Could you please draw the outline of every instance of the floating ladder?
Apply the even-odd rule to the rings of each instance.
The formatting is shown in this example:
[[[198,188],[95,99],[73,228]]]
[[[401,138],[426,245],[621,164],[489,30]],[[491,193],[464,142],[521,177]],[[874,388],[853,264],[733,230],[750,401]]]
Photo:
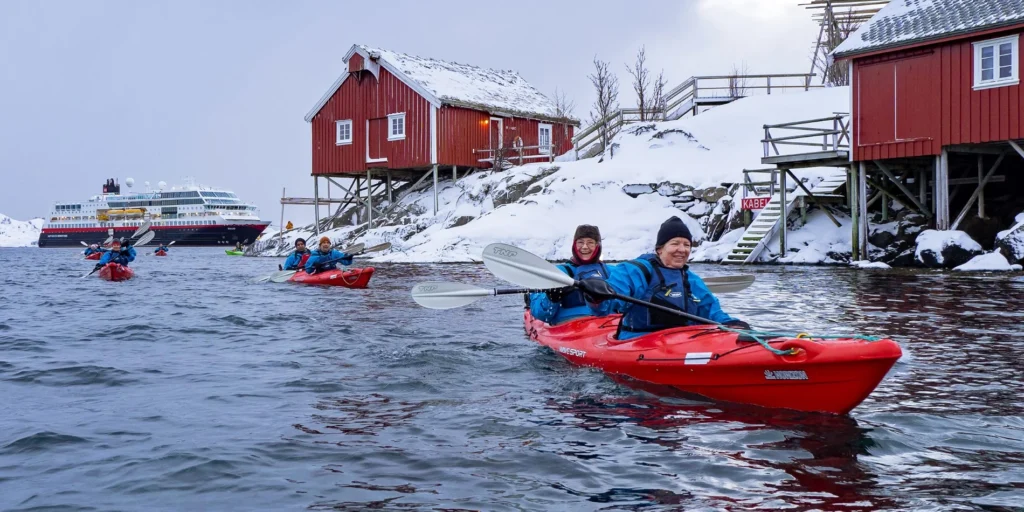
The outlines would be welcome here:
[[[781,227],[782,208],[781,194],[776,193],[753,221],[722,263],[744,264],[754,262]],[[810,189],[815,198],[824,199],[834,199],[843,197],[837,193],[847,182],[847,176],[845,172],[839,172],[830,175]],[[792,183],[793,188],[787,187],[787,204],[785,205],[787,216],[806,194],[802,188]]]

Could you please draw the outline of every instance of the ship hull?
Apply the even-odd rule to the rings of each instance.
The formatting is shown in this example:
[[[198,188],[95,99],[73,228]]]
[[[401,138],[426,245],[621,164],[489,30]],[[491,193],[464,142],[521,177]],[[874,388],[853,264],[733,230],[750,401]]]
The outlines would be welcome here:
[[[155,237],[149,245],[155,246],[175,242],[175,246],[233,246],[238,242],[253,243],[270,222],[260,222],[247,224],[195,226],[152,226],[151,230],[155,233]],[[81,242],[89,243],[101,243],[109,236],[108,228],[84,228],[56,229],[44,228],[40,234],[37,246],[49,248],[70,247],[81,247]],[[113,228],[115,238],[130,237],[138,228],[133,226]]]

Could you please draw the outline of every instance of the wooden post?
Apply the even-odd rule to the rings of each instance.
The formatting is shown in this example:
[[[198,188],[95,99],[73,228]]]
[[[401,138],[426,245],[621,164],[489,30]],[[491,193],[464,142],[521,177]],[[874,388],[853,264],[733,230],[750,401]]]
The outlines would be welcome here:
[[[786,239],[788,223],[788,219],[787,214],[788,210],[787,195],[787,170],[782,168],[780,175],[780,224],[780,257],[786,257]]]
[[[389,205],[393,203],[393,194],[391,177],[390,170],[386,170],[386,188]]]
[[[978,183],[979,188],[978,205],[978,218],[985,218],[984,198],[983,167],[983,155],[979,154],[977,158]]]
[[[950,216],[948,200],[948,153],[944,148],[941,153],[936,159],[936,173],[934,181],[933,200],[933,204],[935,211],[936,225],[936,229],[941,230],[948,230],[950,225]]]
[[[367,225],[368,229],[372,229],[373,225],[372,194],[371,188],[372,186],[372,172],[369,168],[367,171],[367,198],[366,202],[367,220]]]
[[[282,193],[281,212],[279,228],[279,242],[278,251],[282,248],[283,243],[284,221],[283,223],[284,215],[284,204],[283,200],[286,196],[286,189],[282,187]]]
[[[927,195],[927,171],[924,169],[920,169],[918,174],[919,188],[919,203],[924,211],[930,211],[930,208],[928,208]]]
[[[850,182],[849,193],[851,204],[851,217],[852,223],[851,246],[851,258],[855,261],[859,260],[860,249],[859,232],[858,224],[859,220],[859,209],[857,206],[859,203],[857,195],[859,190],[858,165],[850,165]],[[861,162],[860,166],[864,166]]]
[[[857,194],[858,204],[858,218],[859,222],[857,226],[858,230],[859,249],[858,260],[867,260],[868,232],[869,219],[867,213],[867,171],[865,161],[860,162],[860,170],[858,174]]]
[[[888,197],[883,192],[879,192],[880,202],[881,200],[882,218],[882,222],[888,222],[889,218]]]
[[[315,220],[315,233],[318,237],[320,233],[319,207],[318,196],[318,177],[314,175],[314,198]]]
[[[453,183],[457,181],[457,166],[453,165],[452,167],[452,171]]]
[[[434,164],[432,169],[434,186],[433,185],[434,197],[434,214],[435,216],[438,212],[438,165]]]
[[[770,95],[771,93],[771,78],[769,75],[767,78],[767,94]]]

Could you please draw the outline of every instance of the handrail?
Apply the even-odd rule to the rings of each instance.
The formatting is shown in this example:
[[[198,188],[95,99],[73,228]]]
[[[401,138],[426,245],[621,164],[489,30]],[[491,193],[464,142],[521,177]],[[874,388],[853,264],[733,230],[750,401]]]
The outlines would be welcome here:
[[[707,100],[705,105],[713,105],[731,101],[747,95],[754,90],[764,90],[770,95],[772,89],[806,89],[823,87],[811,83],[815,73],[798,73],[796,74],[761,74],[692,76],[671,89],[664,95],[662,108],[652,108],[645,117],[639,108],[622,108],[609,113],[578,133],[573,139],[576,154],[578,159],[580,151],[601,140],[608,131],[613,135],[615,130],[625,124],[643,121],[663,121],[673,115],[673,119],[689,113],[696,115],[701,100]],[[772,84],[772,78],[779,79],[802,78],[802,84]],[[701,96],[700,91],[724,91],[730,91],[729,95],[714,94]],[[724,85],[712,83],[717,80],[728,80],[731,82]],[[763,80],[763,83],[749,83],[750,80]],[[678,110],[683,106],[687,108],[680,114]]]
[[[763,146],[763,157],[780,156],[779,145],[820,147],[820,151],[833,151],[850,150],[850,115],[846,113],[836,113],[833,116],[792,122],[763,125],[764,137],[761,141]],[[812,125],[830,122],[832,127]],[[786,133],[780,137],[779,132]],[[774,128],[775,134],[771,133]]]

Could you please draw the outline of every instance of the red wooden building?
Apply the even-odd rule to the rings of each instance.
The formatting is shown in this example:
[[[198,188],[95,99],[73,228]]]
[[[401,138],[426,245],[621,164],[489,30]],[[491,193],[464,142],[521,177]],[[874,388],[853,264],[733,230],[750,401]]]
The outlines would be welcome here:
[[[978,206],[976,217],[985,218],[985,184],[993,197],[993,182],[1024,192],[1024,174],[1020,158],[1024,158],[1019,140],[1024,138],[1024,88],[1018,83],[1022,64],[1019,41],[1024,30],[1024,0],[892,0],[834,51],[832,57],[848,64],[851,78],[852,128],[851,159],[855,176],[860,239],[867,239],[867,184],[883,196],[882,205],[894,200],[933,219],[936,229],[956,229]],[[1004,215],[996,203],[990,200],[991,214]]]
[[[424,171],[433,173],[436,185],[438,168],[451,171],[454,177],[460,171],[491,167],[496,152],[510,163],[547,161],[571,149],[573,133],[580,121],[557,113],[554,103],[514,71],[503,71],[421,57],[353,44],[344,57],[345,69],[305,118],[312,126],[312,173],[315,185],[318,177],[365,177],[367,192],[374,180],[386,180],[389,191],[391,178],[407,181],[426,178]]]

